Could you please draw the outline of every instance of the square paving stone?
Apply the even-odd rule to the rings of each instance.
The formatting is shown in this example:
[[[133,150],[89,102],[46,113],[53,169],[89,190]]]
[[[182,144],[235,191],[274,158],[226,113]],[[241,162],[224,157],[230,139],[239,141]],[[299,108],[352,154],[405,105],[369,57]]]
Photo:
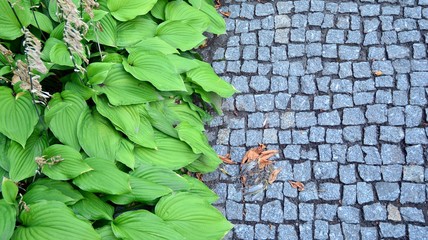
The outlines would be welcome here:
[[[378,198],[381,201],[394,201],[397,199],[398,199],[400,192],[400,188],[398,184],[399,183],[382,182],[378,182],[374,184],[376,185],[375,186]]]
[[[341,186],[340,184],[332,183],[321,183],[319,186],[319,197],[324,200],[339,200],[341,197]]]

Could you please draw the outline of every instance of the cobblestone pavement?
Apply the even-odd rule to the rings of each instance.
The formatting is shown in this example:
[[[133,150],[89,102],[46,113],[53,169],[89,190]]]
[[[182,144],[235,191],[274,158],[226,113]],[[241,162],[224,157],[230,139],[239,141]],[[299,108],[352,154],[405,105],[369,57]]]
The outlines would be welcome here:
[[[214,118],[209,133],[210,140],[219,154],[231,153],[233,161],[239,162],[246,151],[260,143],[265,143],[269,149],[279,149],[280,153],[274,164],[282,169],[277,181],[261,194],[243,197],[238,165],[223,166],[223,171],[205,175],[204,179],[221,197],[217,205],[236,226],[225,239],[428,239],[428,208],[426,204],[428,192],[427,136],[428,128],[428,62],[426,45],[428,41],[428,0],[364,0],[354,1],[310,0],[265,2],[229,0],[219,10],[230,13],[227,23],[228,34],[214,38],[203,52],[218,73],[233,84],[240,92],[222,104],[226,115]],[[288,179],[305,183],[305,191],[299,192],[290,186]]]

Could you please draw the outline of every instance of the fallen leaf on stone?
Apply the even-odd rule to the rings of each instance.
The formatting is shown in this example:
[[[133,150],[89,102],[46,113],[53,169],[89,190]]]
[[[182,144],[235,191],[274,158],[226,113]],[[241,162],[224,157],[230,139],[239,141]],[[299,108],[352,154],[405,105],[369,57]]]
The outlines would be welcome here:
[[[224,162],[222,163],[229,164],[237,164],[230,159],[230,155],[229,153],[224,156],[218,155],[218,157]]]
[[[241,176],[241,181],[244,186],[245,186],[246,182],[246,177],[245,176]]]
[[[226,17],[229,17],[231,13],[230,12],[226,12],[220,11],[221,14]]]
[[[278,175],[282,169],[280,168],[273,170],[270,175],[268,181],[269,184],[271,184],[276,180]]]
[[[273,163],[272,162],[272,161],[265,159],[260,159],[258,160],[259,168],[259,169],[263,169],[267,166]]]
[[[297,189],[299,191],[303,191],[304,189],[304,184],[300,182],[296,181],[297,182],[292,181],[288,181],[292,187]]]
[[[259,168],[262,169],[271,164],[272,164],[272,161],[268,160],[271,157],[278,153],[278,150],[266,150],[268,151],[264,151],[260,154],[258,162],[259,164]]]
[[[196,173],[196,178],[201,181],[202,181],[202,173]]]
[[[241,164],[252,161],[257,159],[266,147],[264,144],[259,144],[259,146],[255,148],[251,148],[251,149],[247,151],[243,158],[241,162]]]
[[[215,0],[215,8],[217,9],[221,7],[222,5],[220,1],[221,0]]]
[[[376,76],[380,76],[383,75],[383,72],[379,70],[380,71],[375,71],[372,73]]]

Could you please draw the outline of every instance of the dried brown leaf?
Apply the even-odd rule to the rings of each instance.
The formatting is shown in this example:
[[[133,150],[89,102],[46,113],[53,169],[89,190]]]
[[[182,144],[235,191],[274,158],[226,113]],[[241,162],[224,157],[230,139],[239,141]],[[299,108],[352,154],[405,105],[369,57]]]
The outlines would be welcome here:
[[[294,182],[295,181],[288,181],[292,187],[297,189],[299,191],[303,191],[304,189],[304,184],[298,181]]]
[[[261,147],[259,146],[260,147],[252,148],[247,151],[243,158],[241,162],[241,164],[245,164],[244,163],[256,160],[259,156],[261,152],[259,148]]]
[[[258,161],[259,167],[259,169],[263,169],[267,166],[273,163],[272,161],[265,159],[261,159],[261,157]]]
[[[273,170],[269,176],[268,183],[271,184],[276,180],[278,175],[282,169],[280,168]]]
[[[202,181],[202,173],[196,173],[196,178],[201,181]]]
[[[379,70],[378,71],[374,71],[373,73],[375,76],[379,76],[383,75],[383,72]]]
[[[247,178],[246,180],[246,176],[241,176],[241,181],[244,186],[245,186],[246,182]]]
[[[222,163],[229,164],[237,164],[230,159],[230,155],[229,153],[224,156],[218,155],[218,157],[224,162]]]
[[[231,13],[229,12],[218,11],[224,16],[227,17],[229,17]]]

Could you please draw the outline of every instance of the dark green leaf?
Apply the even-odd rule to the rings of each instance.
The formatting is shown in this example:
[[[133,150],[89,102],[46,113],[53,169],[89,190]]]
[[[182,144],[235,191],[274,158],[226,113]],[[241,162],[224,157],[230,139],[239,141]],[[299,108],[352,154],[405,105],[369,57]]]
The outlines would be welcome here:
[[[57,190],[63,194],[64,195],[72,199],[74,200],[69,203],[73,204],[82,199],[83,199],[83,197],[80,192],[73,188],[73,186],[69,183],[64,181],[60,181],[54,180],[47,178],[41,178],[29,186],[27,190],[31,190],[33,187],[38,186],[43,186],[48,188],[49,189],[53,189]]]
[[[84,198],[72,206],[73,211],[77,214],[89,220],[101,220],[99,219],[113,220],[114,207],[103,201],[94,194],[89,192],[81,191]]]
[[[31,16],[31,25],[38,28],[43,31],[49,33],[53,30],[53,26],[51,21],[49,18],[49,17],[42,13],[41,12],[33,11],[34,15],[32,13]]]
[[[16,222],[16,209],[14,205],[11,205],[4,201],[4,200],[0,199],[0,210],[1,214],[0,221],[0,239],[2,240],[6,240],[10,239],[14,231],[15,226]]]
[[[23,197],[23,201],[27,204],[31,204],[43,201],[58,201],[68,205],[73,205],[76,201],[76,200],[64,194],[60,191],[56,189],[52,189],[46,186],[42,185],[34,185],[31,189],[26,192]]]
[[[22,25],[27,27],[31,20],[30,6],[29,1],[24,1],[12,0],[8,1],[6,0],[2,0],[0,3],[0,24],[1,28],[0,35],[0,39],[9,40],[13,40],[23,35],[21,31]],[[10,5],[14,6],[12,11]],[[15,13],[16,13],[19,19],[16,18]]]
[[[97,233],[100,235],[102,240],[120,240],[114,234],[112,229],[110,225],[107,225],[100,228],[96,229]]]

